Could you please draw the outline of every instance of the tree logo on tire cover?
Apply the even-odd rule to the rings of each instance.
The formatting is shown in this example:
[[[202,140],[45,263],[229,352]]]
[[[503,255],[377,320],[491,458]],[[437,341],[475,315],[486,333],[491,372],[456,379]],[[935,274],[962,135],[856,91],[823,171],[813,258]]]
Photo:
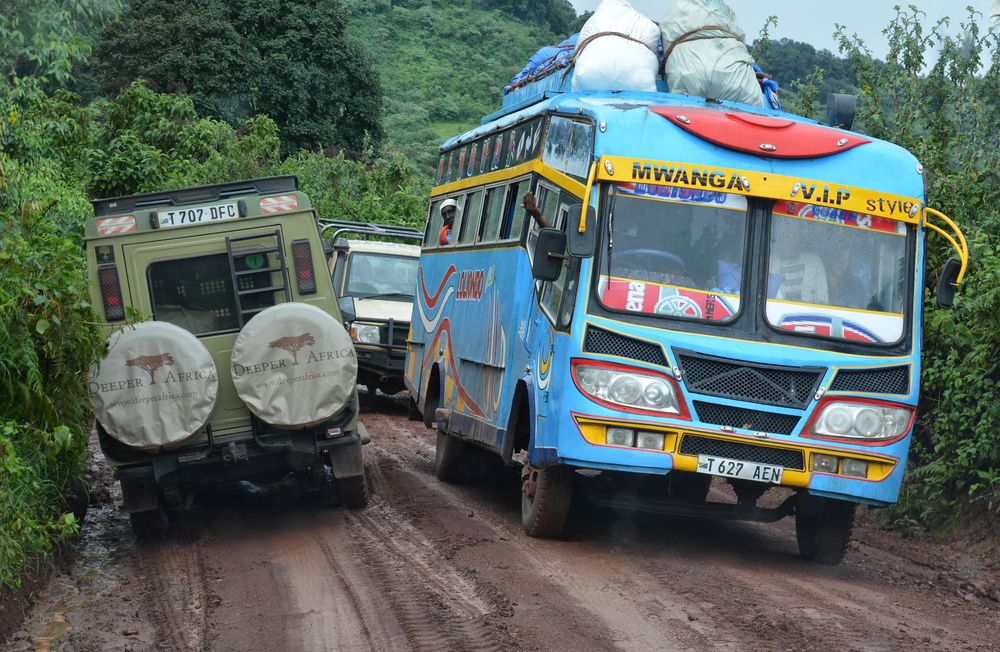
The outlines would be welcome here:
[[[316,341],[314,337],[309,333],[303,333],[302,335],[296,336],[286,336],[273,341],[268,344],[268,348],[281,349],[285,350],[292,354],[293,358],[293,365],[299,364],[297,353],[302,349],[306,347],[315,345]]]
[[[126,361],[126,367],[138,367],[148,372],[150,376],[150,385],[156,384],[155,375],[156,371],[165,366],[173,366],[175,361],[172,355],[168,353],[161,353],[156,355],[144,356],[137,357]]]

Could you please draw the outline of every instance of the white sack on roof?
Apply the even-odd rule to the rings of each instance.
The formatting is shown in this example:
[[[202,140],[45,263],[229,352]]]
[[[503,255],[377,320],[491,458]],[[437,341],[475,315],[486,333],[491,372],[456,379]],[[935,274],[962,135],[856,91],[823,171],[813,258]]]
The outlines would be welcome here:
[[[723,0],[677,0],[668,9],[660,25],[664,52],[669,54],[664,67],[670,91],[709,98],[729,100],[759,106],[763,105],[762,91],[751,66],[752,60],[745,44],[745,34],[738,24],[734,13]]]
[[[581,31],[578,45],[572,86],[572,90],[622,90],[655,91],[658,62],[656,53],[659,40],[659,30],[653,21],[633,9],[627,0],[603,0]],[[612,34],[622,34],[628,37],[618,36]]]

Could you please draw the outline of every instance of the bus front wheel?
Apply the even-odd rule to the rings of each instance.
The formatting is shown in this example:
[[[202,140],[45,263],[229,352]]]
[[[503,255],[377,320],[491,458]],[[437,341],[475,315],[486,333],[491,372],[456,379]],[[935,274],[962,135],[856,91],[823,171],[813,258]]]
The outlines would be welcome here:
[[[540,468],[527,464],[522,468],[522,491],[521,508],[523,529],[531,537],[557,538],[562,535],[566,525],[573,493],[574,481],[574,472],[571,467],[560,465]]]
[[[803,500],[800,496],[800,502],[796,516],[796,534],[800,556],[804,559],[827,565],[839,565],[844,558],[852,533],[856,507],[856,503],[812,497]]]

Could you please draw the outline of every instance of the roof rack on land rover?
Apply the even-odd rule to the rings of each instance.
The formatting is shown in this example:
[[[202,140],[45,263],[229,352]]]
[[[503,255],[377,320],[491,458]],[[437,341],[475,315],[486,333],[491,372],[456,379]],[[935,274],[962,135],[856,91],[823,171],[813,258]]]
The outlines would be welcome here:
[[[231,197],[247,195],[269,195],[297,190],[297,176],[285,175],[239,181],[168,191],[92,200],[96,217],[125,212],[130,212],[140,208],[163,206],[174,206],[226,199]]]
[[[334,231],[331,240],[335,242],[343,233],[354,233],[365,236],[366,240],[371,236],[410,239],[423,239],[423,231],[410,227],[394,225],[387,225],[320,218],[318,221],[321,232],[324,236],[329,231]]]

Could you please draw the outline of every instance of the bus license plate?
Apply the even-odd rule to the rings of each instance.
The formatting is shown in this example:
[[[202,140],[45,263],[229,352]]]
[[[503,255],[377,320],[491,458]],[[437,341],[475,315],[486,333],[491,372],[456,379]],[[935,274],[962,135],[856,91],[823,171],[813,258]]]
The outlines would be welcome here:
[[[780,484],[782,479],[783,467],[702,455],[699,455],[697,472],[717,476],[737,478],[768,483]]]
[[[160,228],[169,228],[209,222],[235,219],[239,217],[238,206],[236,202],[219,205],[186,207],[159,211],[158,216]]]

